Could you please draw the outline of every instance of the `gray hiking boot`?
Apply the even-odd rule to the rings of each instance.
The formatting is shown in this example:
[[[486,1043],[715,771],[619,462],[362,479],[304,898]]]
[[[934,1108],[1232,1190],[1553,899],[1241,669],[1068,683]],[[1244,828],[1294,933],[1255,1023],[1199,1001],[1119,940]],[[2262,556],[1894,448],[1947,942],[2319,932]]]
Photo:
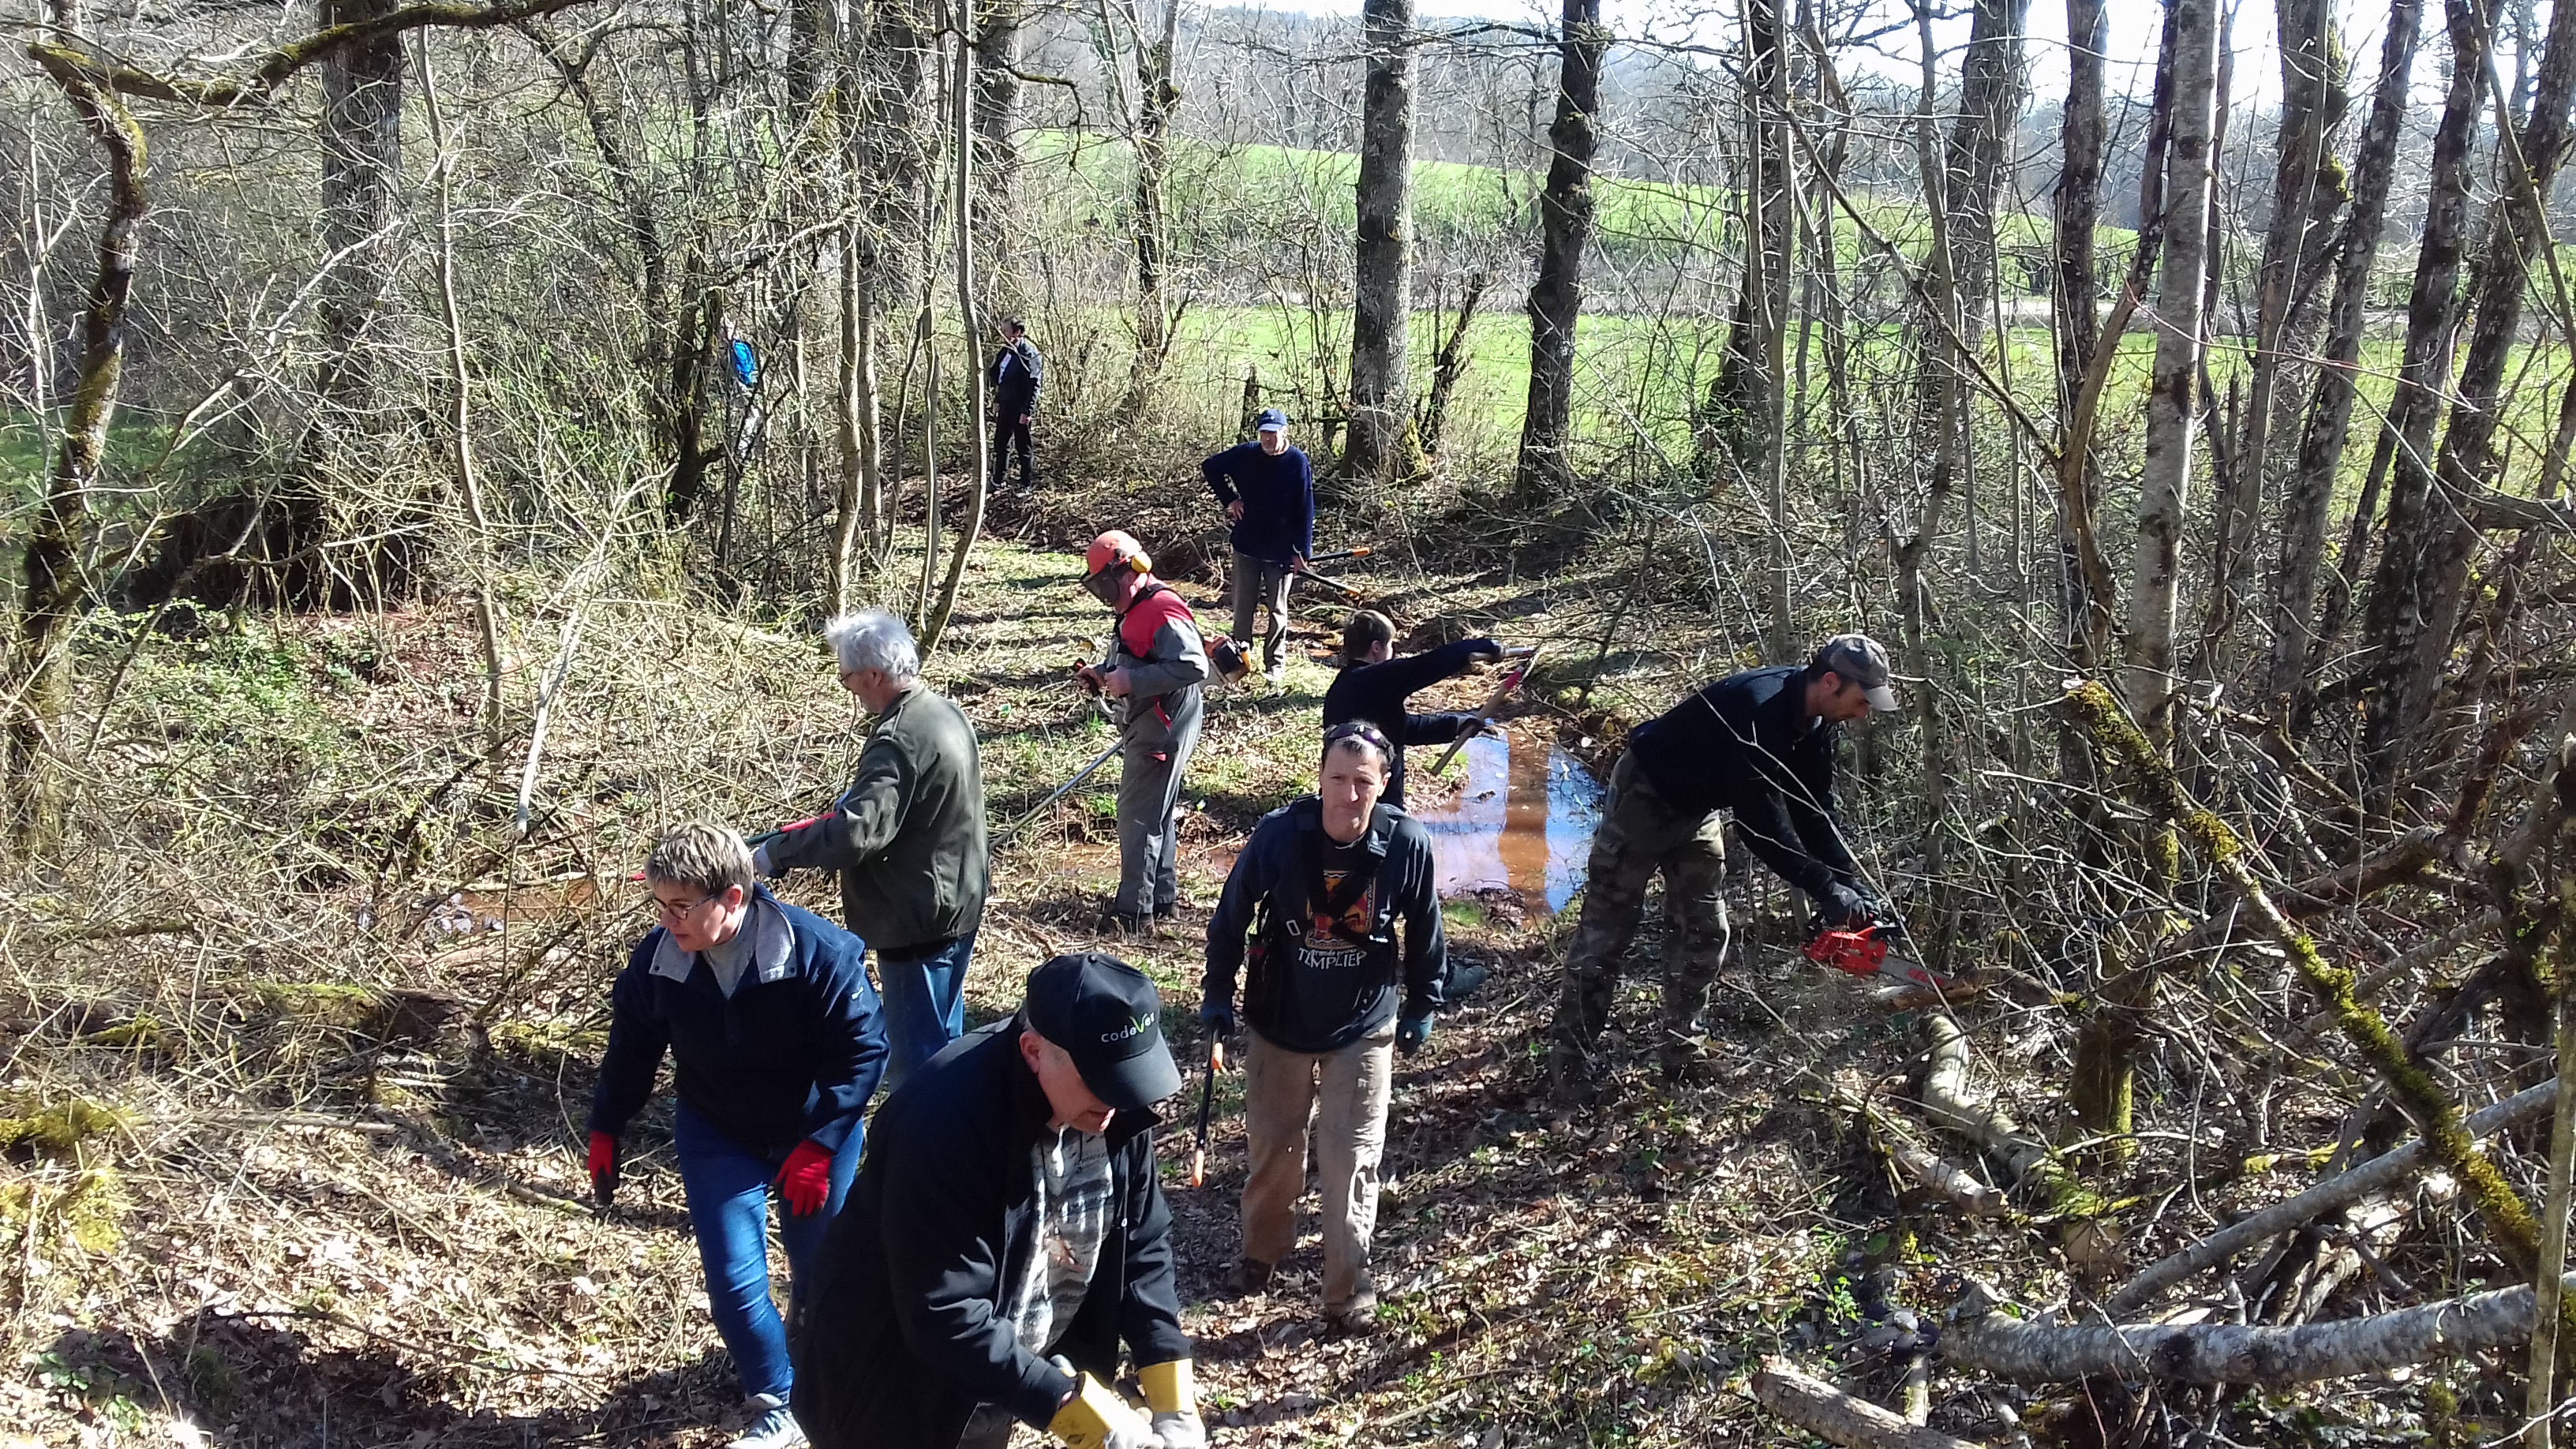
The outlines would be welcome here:
[[[724,1449],[803,1449],[810,1441],[787,1405],[774,1395],[756,1395],[752,1402],[759,1412],[742,1435],[728,1442]]]

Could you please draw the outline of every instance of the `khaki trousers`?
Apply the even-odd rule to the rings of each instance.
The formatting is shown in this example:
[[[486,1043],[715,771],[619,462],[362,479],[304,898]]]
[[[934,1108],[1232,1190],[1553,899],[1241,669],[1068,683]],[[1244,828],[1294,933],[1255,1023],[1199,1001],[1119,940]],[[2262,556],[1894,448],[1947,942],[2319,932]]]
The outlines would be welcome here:
[[[1376,1215],[1390,1091],[1394,1033],[1393,1023],[1339,1051],[1321,1054],[1292,1053],[1269,1043],[1256,1031],[1247,1032],[1246,1111],[1250,1172],[1241,1201],[1245,1256],[1273,1266],[1285,1258],[1295,1243],[1295,1207],[1304,1185],[1310,1128],[1317,1162],[1324,1257],[1324,1308],[1334,1314],[1375,1301],[1368,1260]]]

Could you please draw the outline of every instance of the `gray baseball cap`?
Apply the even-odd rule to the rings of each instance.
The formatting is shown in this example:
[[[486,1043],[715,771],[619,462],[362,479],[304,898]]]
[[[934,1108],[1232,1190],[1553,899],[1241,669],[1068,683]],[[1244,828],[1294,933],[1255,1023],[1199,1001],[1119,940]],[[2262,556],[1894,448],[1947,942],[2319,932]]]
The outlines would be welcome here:
[[[1831,637],[1813,655],[1813,664],[1830,670],[1861,688],[1873,710],[1883,712],[1896,712],[1900,706],[1890,686],[1891,674],[1888,653],[1879,643],[1863,634],[1848,633]]]

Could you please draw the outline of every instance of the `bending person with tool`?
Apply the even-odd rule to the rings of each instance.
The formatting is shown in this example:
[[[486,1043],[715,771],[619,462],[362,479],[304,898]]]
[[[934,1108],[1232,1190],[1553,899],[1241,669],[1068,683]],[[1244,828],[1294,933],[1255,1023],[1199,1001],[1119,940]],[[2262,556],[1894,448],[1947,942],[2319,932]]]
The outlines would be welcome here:
[[[808,912],[779,901],[754,879],[750,852],[735,833],[719,826],[687,823],[656,843],[644,871],[661,923],[641,941],[613,988],[611,1025],[589,1119],[588,1169],[601,1204],[613,1196],[623,1131],[649,1100],[664,1055],[674,1063],[673,1145],[717,1331],[733,1359],[754,1420],[726,1449],[791,1449],[808,1441],[789,1405],[793,1383],[786,1328],[772,1300],[766,1248],[769,1195],[774,1184],[783,1206],[780,1234],[791,1272],[790,1314],[802,1313],[817,1279],[817,1253],[843,1203],[862,1149],[862,1111],[878,1083],[886,1052],[877,999],[865,976],[863,943]]]
[[[1733,810],[1738,830],[1757,857],[1816,901],[1829,923],[1860,923],[1876,915],[1835,815],[1834,752],[1840,725],[1896,708],[1885,649],[1862,634],[1842,634],[1827,641],[1806,664],[1741,671],[1716,681],[1631,733],[1628,749],[1611,772],[1603,816],[1591,848],[1582,908],[1551,1030],[1550,1077],[1558,1102],[1577,1107],[1597,1102],[1606,1068],[1598,1049],[1650,878],[1660,870],[1676,926],[1664,975],[1664,1017],[1658,1056],[1667,1079],[1695,1079],[1707,1073],[1701,1014],[1728,943],[1728,929],[1720,889],[1724,865],[1723,810]]]
[[[918,650],[904,623],[881,609],[833,619],[823,631],[836,656],[841,684],[875,716],[853,783],[827,814],[786,827],[754,851],[755,869],[771,877],[799,867],[838,870],[843,910],[850,929],[874,947],[891,1051],[885,1085],[895,1088],[964,1029],[962,989],[988,888],[988,854],[979,749],[974,729],[956,704],[922,686]]]
[[[1195,1406],[1190,1343],[1180,1324],[1170,1220],[1155,1168],[1152,1107],[1182,1084],[1160,1029],[1161,999],[1143,973],[1107,955],[1054,957],[1030,974],[1021,1011],[957,1042],[882,1107],[848,1212],[832,1234],[800,1347],[797,1410],[823,1449],[1001,1449],[1019,1421],[1078,1449],[1204,1449],[1208,1438]],[[1133,1358],[1148,1407],[1139,1413],[1114,1388],[1122,1339]]]
[[[1314,493],[1312,469],[1305,454],[1286,442],[1287,418],[1275,407],[1257,414],[1255,441],[1235,445],[1202,461],[1201,473],[1231,521],[1233,638],[1250,640],[1259,610],[1267,606],[1270,624],[1262,637],[1266,680],[1274,687],[1283,683],[1291,574],[1305,571],[1312,548]]]
[[[1488,726],[1474,713],[1410,711],[1409,695],[1504,657],[1505,649],[1488,638],[1463,639],[1403,658],[1394,657],[1395,626],[1385,614],[1370,609],[1352,612],[1344,631],[1340,671],[1324,697],[1322,721],[1328,727],[1358,719],[1372,725],[1394,745],[1382,802],[1399,810],[1406,804],[1404,746],[1448,744]]]
[[[1151,559],[1133,536],[1113,529],[1096,537],[1088,547],[1083,588],[1116,612],[1119,619],[1102,664],[1080,666],[1076,678],[1114,701],[1121,732],[1122,772],[1118,795],[1120,882],[1102,920],[1102,927],[1140,934],[1177,910],[1177,825],[1174,817],[1184,771],[1200,732],[1209,657],[1191,610],[1168,586],[1151,574]]]
[[[1446,948],[1430,837],[1417,821],[1380,801],[1394,748],[1374,726],[1352,721],[1325,732],[1319,791],[1262,817],[1230,874],[1208,934],[1203,1023],[1219,1039],[1234,1032],[1238,971],[1243,977],[1245,1111],[1250,1170],[1242,1197],[1243,1245],[1236,1287],[1260,1293],[1295,1242],[1294,1206],[1304,1187],[1312,1114],[1324,1243],[1323,1303],[1329,1323],[1347,1332],[1369,1332],[1378,1306],[1368,1261],[1375,1220],[1394,1053],[1419,1051],[1445,998]]]

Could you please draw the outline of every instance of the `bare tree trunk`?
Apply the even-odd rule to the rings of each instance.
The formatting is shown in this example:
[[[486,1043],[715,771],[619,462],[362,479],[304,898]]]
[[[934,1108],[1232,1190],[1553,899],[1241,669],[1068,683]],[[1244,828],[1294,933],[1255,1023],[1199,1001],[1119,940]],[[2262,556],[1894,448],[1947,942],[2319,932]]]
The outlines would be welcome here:
[[[1771,35],[1759,54],[1768,59],[1746,76],[1746,90],[1756,109],[1755,133],[1763,160],[1759,175],[1764,187],[1757,202],[1761,238],[1751,254],[1757,265],[1762,371],[1767,383],[1761,398],[1759,454],[1768,516],[1766,642],[1772,662],[1790,662],[1798,652],[1788,517],[1789,390],[1787,342],[1798,244],[1795,170],[1789,104],[1789,51],[1784,0],[1769,0]]]
[[[2505,180],[2470,280],[2471,333],[2430,488],[2410,495],[2416,509],[2402,521],[2392,492],[2388,549],[2377,582],[2383,596],[2374,600],[2372,645],[2377,693],[2365,732],[2366,773],[2374,794],[2386,798],[2401,774],[2408,746],[2431,729],[2435,691],[2451,652],[2479,529],[2470,513],[2471,502],[2492,487],[2501,467],[2496,441],[2533,260],[2549,238],[2547,203],[2571,137],[2570,106],[2576,99],[2576,3],[2553,6],[2527,128],[2506,128],[2499,147]],[[2471,15],[2482,31],[2491,16]],[[2397,478],[2409,477],[2401,457]]]
[[[1456,385],[1471,361],[1464,346],[1490,276],[1481,268],[1464,279],[1462,294],[1455,318],[1444,338],[1434,331],[1439,344],[1435,354],[1433,372],[1418,431],[1426,453],[1437,454],[1445,427],[1447,409]],[[1257,397],[1257,388],[1247,381],[1247,401]],[[1250,431],[1249,418],[1254,409],[1247,408],[1245,430]]]
[[[935,609],[929,613],[919,644],[925,655],[935,650],[952,615],[972,552],[980,537],[989,483],[991,434],[983,423],[989,409],[974,265],[975,47],[964,38],[973,35],[973,0],[956,0],[958,42],[952,99],[954,106],[956,276],[964,350],[963,361],[969,399],[968,422],[970,473],[966,510]]]
[[[998,0],[984,16],[976,38],[977,85],[975,123],[984,202],[988,216],[1010,217],[1021,165],[1017,147],[1022,83],[1019,74],[1026,10],[1025,0]],[[1006,226],[996,232],[997,247],[1006,246],[1013,229]],[[995,257],[991,264],[998,270],[1003,258]]]
[[[1368,55],[1356,191],[1357,227],[1348,438],[1341,474],[1355,484],[1387,483],[1419,471],[1418,441],[1411,432],[1409,381],[1410,252],[1412,244],[1413,0],[1363,0],[1363,43]]]
[[[109,199],[99,238],[97,264],[81,315],[80,368],[47,480],[43,507],[29,523],[21,558],[21,584],[5,683],[9,708],[6,767],[13,839],[22,857],[46,847],[61,834],[66,796],[52,757],[72,696],[71,635],[94,590],[81,561],[88,527],[90,491],[101,482],[108,435],[122,380],[126,314],[136,267],[140,224],[148,208],[144,133],[117,95],[40,42],[30,49],[74,107],[103,157]],[[78,42],[77,17],[66,0],[57,0],[56,15],[64,40]]]
[[[2171,43],[2160,64],[2170,73],[2172,126],[2166,157],[2165,218],[2157,302],[2157,344],[2151,370],[2128,624],[2126,688],[2129,706],[2158,748],[2170,746],[2174,730],[2174,642],[2192,446],[2197,416],[2209,221],[2215,81],[2216,13],[2213,0],[2169,0]]]
[[[862,223],[854,217],[840,227],[840,267],[838,428],[839,462],[836,518],[828,576],[829,608],[836,616],[850,609],[856,557],[862,535],[873,537],[880,498],[881,458],[880,388],[874,360],[876,293],[860,238]]]
[[[1530,378],[1515,486],[1516,502],[1526,505],[1563,498],[1573,485],[1567,451],[1571,430],[1576,336],[1581,308],[1583,255],[1595,223],[1591,175],[1596,146],[1600,72],[1609,37],[1601,25],[1599,0],[1565,0],[1559,35],[1558,99],[1548,136],[1552,159],[1538,206],[1542,241],[1538,272],[1526,304],[1531,323]]]
[[[486,746],[497,762],[502,743],[503,669],[500,622],[494,593],[491,522],[483,497],[473,447],[472,381],[456,276],[452,181],[455,164],[431,63],[429,42],[423,37],[418,51],[423,102],[437,156],[436,168],[439,223],[439,289],[453,393],[451,451],[461,496],[474,534],[474,588],[478,629],[487,674],[481,721],[486,732]]]
[[[324,435],[357,431],[356,417],[374,408],[376,374],[364,334],[391,280],[395,253],[385,240],[396,220],[395,194],[401,178],[402,40],[398,33],[368,43],[338,46],[322,66],[320,251],[327,256],[348,255],[323,286],[316,308],[328,350],[323,364],[321,424]],[[394,10],[398,0],[320,0],[324,26],[357,23]]]
[[[2407,554],[2428,545],[2428,513],[2433,507],[2433,426],[2451,381],[2462,264],[2467,245],[2469,192],[2494,0],[2445,0],[2452,55],[2450,82],[2434,137],[2428,195],[2409,300],[2406,342],[2381,444],[2390,454],[2383,546],[2367,595],[2362,628],[2374,698],[2366,695],[2365,756],[2374,761],[2392,759],[2412,724],[2394,718],[2385,691],[2398,677],[2401,634],[2409,645],[2421,619],[2407,604],[2412,569]],[[2362,561],[2347,557],[2341,567],[2357,578]]]
[[[1136,205],[1134,244],[1138,279],[1137,351],[1131,371],[1126,407],[1131,413],[1145,407],[1145,384],[1162,369],[1170,347],[1173,309],[1166,299],[1169,235],[1166,201],[1170,164],[1168,152],[1172,119],[1181,99],[1174,77],[1179,0],[1166,0],[1160,37],[1149,44],[1143,33],[1140,13],[1133,0],[1119,0],[1129,29],[1135,32],[1135,70],[1139,93],[1135,106],[1134,142]]]
[[[1750,126],[1751,185],[1746,194],[1746,261],[1719,367],[1706,401],[1701,437],[1725,455],[1731,478],[1752,478],[1766,467],[1764,421],[1773,414],[1772,394],[1786,387],[1786,379],[1771,372],[1773,350],[1768,329],[1766,276],[1775,263],[1784,274],[1790,238],[1775,229],[1783,214],[1770,204],[1774,197],[1789,195],[1789,157],[1773,147],[1763,125]],[[1741,90],[1748,106],[1772,91],[1772,77],[1785,71],[1787,37],[1779,0],[1745,0],[1745,78]]]
[[[2217,500],[2211,581],[2201,636],[2210,677],[2226,680],[2232,672],[2228,642],[2253,590],[2248,563],[2269,473],[2269,435],[2292,312],[2304,308],[2319,279],[2308,263],[2318,250],[2311,238],[2328,227],[2346,199],[2343,171],[2332,152],[2331,138],[2348,103],[2344,59],[2330,0],[2277,0],[2277,20],[2284,87],[2272,205],[2257,282],[2258,313],[2246,408],[2232,473]]]
[[[2309,688],[2308,654],[2315,637],[2311,624],[2334,484],[2343,457],[2358,380],[2358,362],[2369,297],[2371,271],[2384,224],[2421,22],[2422,0],[2392,0],[2373,104],[2355,160],[2352,206],[2341,235],[2325,342],[2285,501],[2272,607],[2268,693],[2284,704]]]
[[[2056,265],[2053,272],[2052,317],[2060,416],[2071,420],[2084,393],[2097,342],[2099,281],[2095,250],[2105,149],[2104,87],[2107,35],[2105,0],[2067,0],[2069,91],[2061,113],[2062,168],[2054,203],[2053,225]],[[2087,447],[2071,447],[2071,428],[2060,435],[2061,465],[2071,486],[2062,488],[2057,528],[2061,576],[2058,589],[2059,635],[2069,658],[2080,668],[2094,664],[2107,639],[2110,617],[2095,596],[2087,576],[2099,578],[2098,549],[2089,547],[2098,529],[2099,478]]]

